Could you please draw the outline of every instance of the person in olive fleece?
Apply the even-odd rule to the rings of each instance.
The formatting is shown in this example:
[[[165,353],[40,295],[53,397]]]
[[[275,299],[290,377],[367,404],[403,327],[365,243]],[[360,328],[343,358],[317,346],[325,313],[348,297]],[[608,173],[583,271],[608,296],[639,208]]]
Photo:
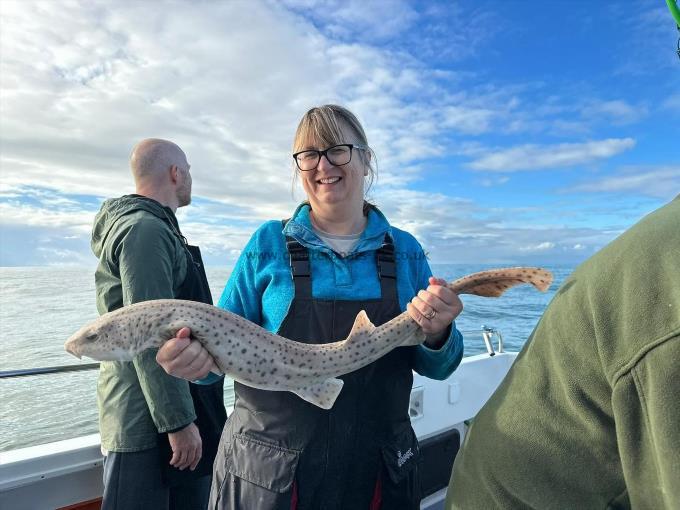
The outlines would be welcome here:
[[[105,455],[103,509],[206,509],[216,448],[226,416],[222,382],[192,389],[186,381],[167,375],[155,362],[156,350],[140,353],[132,362],[101,362],[97,392],[102,451]],[[139,301],[167,298],[180,298],[212,303],[198,248],[187,244],[179,229],[175,214],[176,208],[190,204],[192,180],[189,165],[183,151],[171,141],[148,139],[139,143],[133,150],[130,163],[136,186],[136,194],[105,201],[95,219],[91,244],[99,262],[95,275],[97,306],[100,315]]]
[[[526,508],[545,509],[680,508],[680,283],[680,196],[646,217],[582,265],[562,285],[504,381],[472,423],[463,448],[455,462],[447,500],[446,509]]]

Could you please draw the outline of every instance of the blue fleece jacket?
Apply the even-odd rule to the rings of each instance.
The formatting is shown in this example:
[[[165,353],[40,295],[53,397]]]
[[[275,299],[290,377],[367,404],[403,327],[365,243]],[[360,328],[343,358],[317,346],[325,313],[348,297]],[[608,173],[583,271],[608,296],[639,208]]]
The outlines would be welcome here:
[[[285,235],[293,237],[309,250],[312,275],[312,296],[319,299],[358,300],[380,298],[380,284],[375,261],[375,252],[381,246],[386,232],[390,233],[395,245],[398,301],[402,311],[419,290],[427,287],[431,272],[422,248],[411,234],[390,226],[385,217],[375,209],[370,210],[366,228],[353,252],[353,256],[342,258],[325,245],[314,232],[309,216],[310,206],[301,204],[283,230],[281,221],[269,221],[262,225],[253,235],[241,254],[219,301],[218,306],[242,316],[272,332],[277,332],[287,314],[294,295],[294,289],[285,242]],[[437,351],[421,345],[416,347],[413,370],[424,376],[440,380],[448,377],[460,363],[463,353],[463,337],[454,324],[446,343]],[[209,377],[200,382],[211,382]]]

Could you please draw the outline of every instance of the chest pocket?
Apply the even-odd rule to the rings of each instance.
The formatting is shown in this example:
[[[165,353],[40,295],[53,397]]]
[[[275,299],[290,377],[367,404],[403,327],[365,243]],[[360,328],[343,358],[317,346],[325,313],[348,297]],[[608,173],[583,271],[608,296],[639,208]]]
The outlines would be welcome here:
[[[409,423],[406,423],[395,435],[381,447],[381,451],[385,470],[393,484],[398,484],[408,476],[417,466],[420,456],[419,445],[415,434]]]
[[[273,492],[284,493],[291,490],[300,454],[297,450],[287,449],[240,434],[236,434],[233,439],[229,472],[234,476]]]

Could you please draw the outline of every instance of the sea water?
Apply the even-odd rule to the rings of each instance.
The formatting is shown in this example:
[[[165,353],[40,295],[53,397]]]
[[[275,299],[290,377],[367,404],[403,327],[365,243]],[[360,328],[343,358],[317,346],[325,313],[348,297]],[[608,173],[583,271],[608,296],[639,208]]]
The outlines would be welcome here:
[[[95,302],[93,268],[45,267],[0,268],[0,326],[3,337],[0,352],[0,371],[92,362],[86,359],[80,361],[63,350],[64,341],[81,326],[97,317]],[[0,379],[0,451],[35,445],[97,433],[96,370],[79,372]],[[486,351],[480,331],[482,326],[497,328],[503,335],[505,350],[520,350],[558,287],[573,268],[545,265],[554,273],[555,281],[547,293],[540,293],[528,285],[510,289],[499,299],[463,296],[465,310],[456,321],[465,338],[465,356]],[[484,265],[433,265],[433,273],[450,281],[473,272],[491,268]],[[207,272],[214,300],[218,299],[230,273],[228,269],[208,268]],[[231,380],[225,383],[225,399],[228,404],[234,400]]]

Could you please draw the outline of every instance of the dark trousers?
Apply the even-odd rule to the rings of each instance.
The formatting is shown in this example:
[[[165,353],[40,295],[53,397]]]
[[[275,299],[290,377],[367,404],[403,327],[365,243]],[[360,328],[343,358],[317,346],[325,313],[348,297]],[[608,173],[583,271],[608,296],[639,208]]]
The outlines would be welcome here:
[[[104,490],[102,510],[207,510],[211,481],[211,476],[205,476],[178,486],[169,487],[163,480],[158,447],[137,452],[110,452],[104,459]]]

